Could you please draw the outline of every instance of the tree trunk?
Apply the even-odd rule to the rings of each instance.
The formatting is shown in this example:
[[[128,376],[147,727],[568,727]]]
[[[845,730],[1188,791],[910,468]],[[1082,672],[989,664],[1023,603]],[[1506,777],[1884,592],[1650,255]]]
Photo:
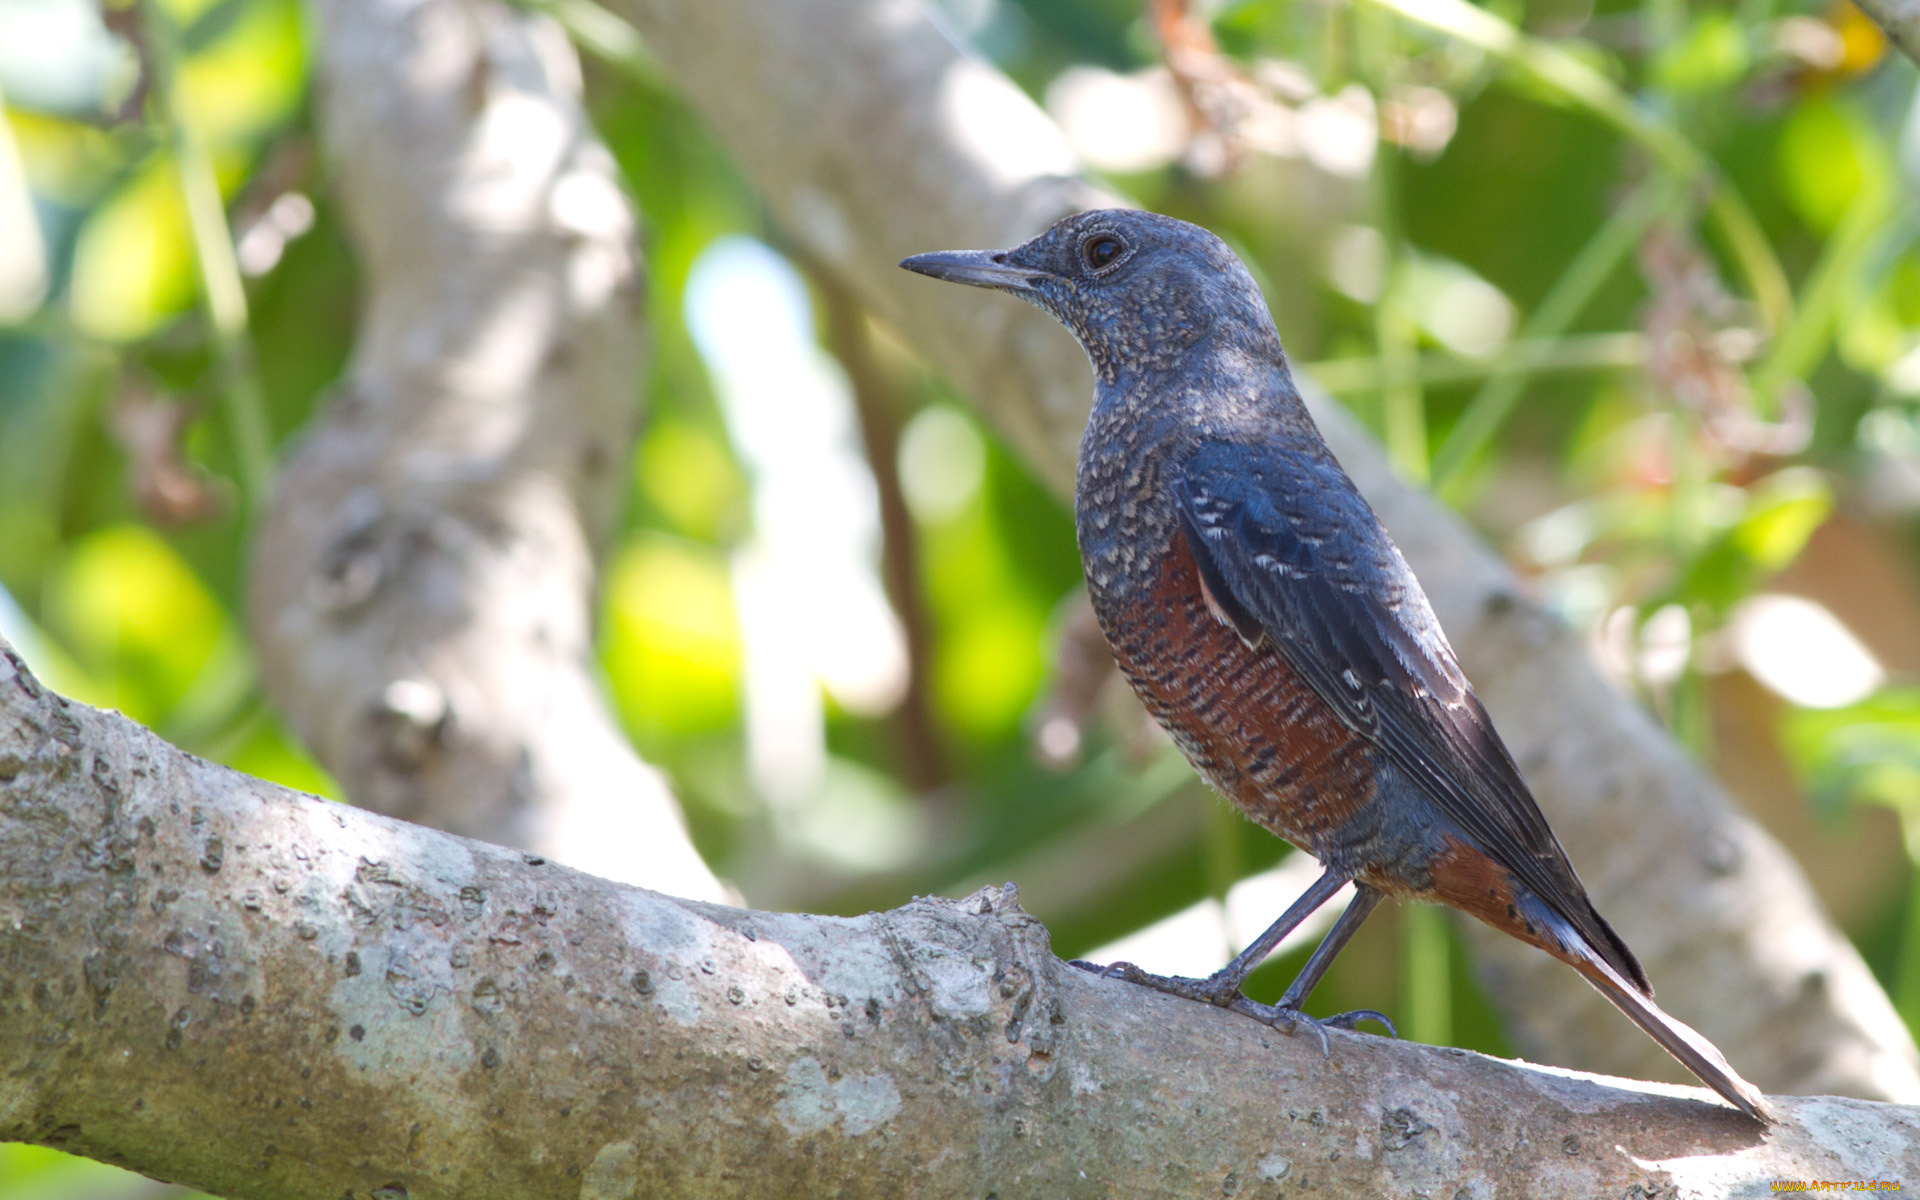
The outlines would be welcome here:
[[[689,844],[668,784],[627,744],[598,687],[593,658],[596,564],[626,486],[625,464],[638,417],[642,292],[631,211],[612,159],[581,112],[575,52],[551,22],[487,0],[316,0],[321,50],[318,123],[363,269],[362,325],[348,377],[290,454],[256,545],[251,573],[251,623],[268,693],[357,805],[487,840],[536,850],[587,870],[692,897],[721,898],[723,890]]]

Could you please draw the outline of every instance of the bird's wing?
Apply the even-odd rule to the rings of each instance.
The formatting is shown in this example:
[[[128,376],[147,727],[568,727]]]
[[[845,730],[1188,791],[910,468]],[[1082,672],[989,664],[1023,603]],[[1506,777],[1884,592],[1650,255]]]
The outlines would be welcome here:
[[[1269,644],[1349,728],[1377,745],[1474,843],[1569,921],[1622,974],[1645,989],[1645,975],[1626,947],[1598,916],[1454,656],[1421,587],[1365,501],[1329,454],[1215,441],[1201,445],[1174,486],[1182,528],[1210,593],[1247,642]]]

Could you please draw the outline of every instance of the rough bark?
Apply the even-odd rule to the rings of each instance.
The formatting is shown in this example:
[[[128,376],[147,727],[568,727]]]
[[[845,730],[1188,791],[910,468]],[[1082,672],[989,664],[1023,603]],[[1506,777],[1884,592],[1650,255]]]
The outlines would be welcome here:
[[[54,1145],[238,1199],[741,1196],[1138,1197],[1217,1195],[1768,1195],[1770,1180],[1920,1178],[1920,1110],[1831,1098],[1781,1100],[1782,1124],[1769,1134],[1698,1090],[1611,1080],[1335,1031],[1324,1059],[1317,1040],[1073,970],[1050,955],[1045,930],[1002,889],[850,919],[750,912],[629,888],[525,855],[290,792],[183,754],[127,720],[52,695],[0,644],[0,1138]]]
[[[949,377],[1059,491],[1066,494],[1092,385],[1083,356],[1048,316],[1004,297],[930,283],[894,268],[901,256],[931,249],[1011,246],[1078,205],[1099,202],[1051,121],[1007,79],[954,44],[913,0],[618,0],[690,103],[703,114],[791,233]],[[1667,1008],[1711,1036],[1737,1065],[1768,1091],[1837,1093],[1909,1101],[1920,1099],[1920,1062],[1910,1036],[1852,946],[1825,916],[1790,855],[1766,834],[1633,703],[1598,677],[1575,638],[1525,597],[1523,586],[1466,526],[1426,493],[1396,480],[1375,441],[1305,380],[1323,431],[1406,552],[1488,706],[1600,907],[1644,960]],[[1676,1070],[1649,1041],[1610,1017],[1604,1001],[1544,956],[1474,927],[1475,945],[1517,1042],[1530,1054],[1601,1070],[1667,1074]]]
[[[254,551],[250,615],[266,688],[302,738],[358,805],[551,855],[585,869],[686,895],[719,898],[722,890],[688,843],[667,784],[626,743],[597,686],[592,664],[594,563],[621,497],[637,411],[641,294],[631,209],[578,104],[578,61],[557,29],[486,0],[316,0],[321,52],[318,120],[364,273],[363,318],[349,375],[288,460]]]

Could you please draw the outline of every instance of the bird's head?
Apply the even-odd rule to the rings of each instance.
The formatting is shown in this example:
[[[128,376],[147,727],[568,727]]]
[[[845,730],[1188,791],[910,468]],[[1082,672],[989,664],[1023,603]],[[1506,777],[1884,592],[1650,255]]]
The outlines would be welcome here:
[[[1005,291],[1030,301],[1055,316],[1078,338],[1103,382],[1183,368],[1191,348],[1216,330],[1232,332],[1241,351],[1280,356],[1278,338],[1258,288],[1237,256],[1215,234],[1174,218],[1137,210],[1097,210],[1070,215],[1033,240],[1004,251],[945,251],[916,255],[901,261],[901,267],[935,278]]]

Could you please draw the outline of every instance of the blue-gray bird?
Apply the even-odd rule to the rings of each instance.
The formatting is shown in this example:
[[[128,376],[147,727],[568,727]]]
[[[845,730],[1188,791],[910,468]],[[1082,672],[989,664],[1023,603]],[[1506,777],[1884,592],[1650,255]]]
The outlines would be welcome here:
[[[1753,1119],[1771,1120],[1764,1100],[1705,1038],[1656,1007],[1643,967],[1597,912],[1463,673],[1416,579],[1375,515],[1325,444],[1298,394],[1263,296],[1239,259],[1206,229],[1153,213],[1116,210],[1078,213],[1015,249],[917,254],[900,265],[935,278],[1010,292],[1063,321],[1086,351],[1097,379],[1094,404],[1077,459],[1076,528],[1091,601],[1122,673],[1203,777],[1256,822],[1317,858],[1324,875],[1228,967],[1205,980],[1158,977],[1121,963],[1106,972],[1290,1026],[1329,964],[1385,894],[1451,905],[1568,963],[1704,1082]],[[1270,1009],[1243,996],[1242,982],[1282,938],[1351,879],[1357,894],[1278,1004]],[[1344,1025],[1379,1014],[1357,1013],[1330,1020]]]

